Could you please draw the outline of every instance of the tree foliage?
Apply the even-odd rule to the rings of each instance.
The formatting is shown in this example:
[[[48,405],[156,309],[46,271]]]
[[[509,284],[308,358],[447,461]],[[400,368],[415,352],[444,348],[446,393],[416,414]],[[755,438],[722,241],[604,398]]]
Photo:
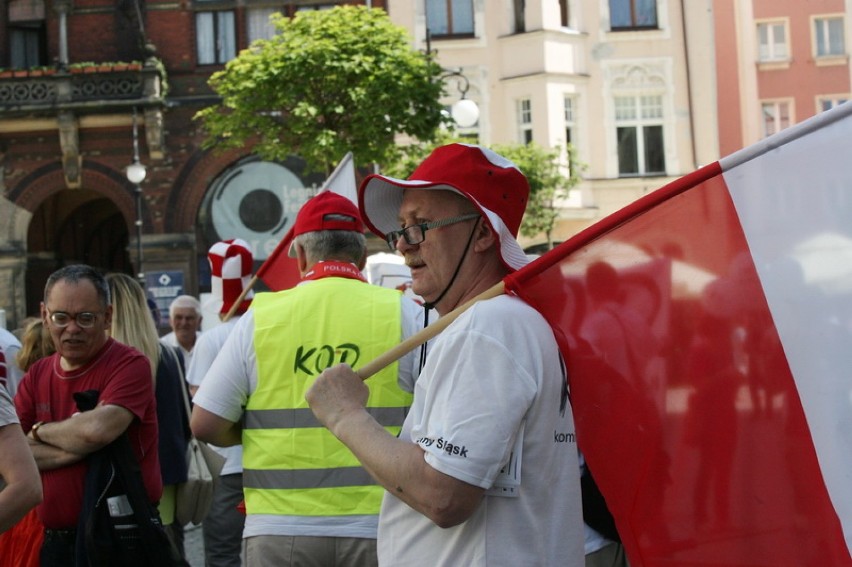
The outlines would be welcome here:
[[[272,19],[278,33],[270,39],[255,41],[208,81],[222,99],[221,103],[204,109],[195,116],[203,121],[207,136],[203,145],[208,148],[232,148],[255,142],[253,152],[267,160],[283,160],[289,155],[298,155],[306,161],[309,169],[329,174],[332,165],[351,150],[358,164],[383,163],[396,159],[395,134],[403,134],[422,140],[431,140],[442,121],[440,67],[426,54],[413,50],[406,29],[392,24],[385,11],[358,6],[338,6],[330,10],[300,11],[292,20],[276,14]]]
[[[534,143],[527,144],[495,145],[490,148],[515,163],[527,178],[530,186],[530,196],[520,230],[523,236],[534,237],[540,234],[545,235],[549,249],[553,247],[552,233],[559,215],[558,200],[566,198],[570,190],[580,181],[579,172],[581,167],[574,158],[574,149],[569,145],[567,150],[570,167],[567,176],[565,166],[560,164],[563,149],[559,147],[548,149]]]

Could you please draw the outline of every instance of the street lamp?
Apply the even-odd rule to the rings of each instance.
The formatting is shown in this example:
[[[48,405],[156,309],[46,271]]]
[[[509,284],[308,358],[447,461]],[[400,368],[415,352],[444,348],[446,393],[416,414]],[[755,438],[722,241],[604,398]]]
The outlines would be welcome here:
[[[461,68],[444,70],[440,77],[443,80],[454,78],[457,79],[456,85],[461,95],[460,100],[456,101],[451,107],[450,113],[455,122],[462,128],[468,128],[473,126],[479,121],[479,108],[475,101],[465,98],[469,87],[469,79],[462,73]]]
[[[468,128],[473,126],[479,121],[479,108],[475,101],[466,98],[470,83],[469,79],[463,74],[461,67],[452,69],[442,68],[442,72],[438,77],[442,82],[454,79],[456,87],[461,95],[460,99],[451,106],[450,114],[457,125],[463,128]],[[426,51],[427,55],[433,56],[438,52],[431,49],[431,31],[428,27],[426,30]]]
[[[140,162],[139,153],[138,137],[137,114],[136,108],[134,106],[132,117],[133,153],[133,162],[125,168],[125,172],[127,179],[135,185],[136,213],[136,242],[137,278],[144,288],[144,281],[142,239],[142,230],[143,226],[142,213],[142,190],[140,184],[144,181],[147,171],[145,165]]]

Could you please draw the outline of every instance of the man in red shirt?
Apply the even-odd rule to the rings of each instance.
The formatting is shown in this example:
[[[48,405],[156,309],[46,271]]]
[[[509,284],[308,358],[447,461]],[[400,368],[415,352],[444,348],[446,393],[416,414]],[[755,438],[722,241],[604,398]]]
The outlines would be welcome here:
[[[162,490],[158,458],[156,409],[148,359],[139,352],[109,337],[112,314],[108,285],[102,274],[86,265],[72,265],[54,272],[47,280],[41,312],[45,327],[49,330],[57,352],[36,362],[25,375],[14,400],[23,430],[28,433],[29,443],[42,477],[44,501],[38,508],[38,514],[45,527],[45,537],[41,552],[41,566],[74,565],[76,529],[82,507],[88,455],[106,446],[126,431],[140,467],[147,494],[152,504],[159,500]],[[100,402],[94,410],[78,413],[73,393],[97,389]]]

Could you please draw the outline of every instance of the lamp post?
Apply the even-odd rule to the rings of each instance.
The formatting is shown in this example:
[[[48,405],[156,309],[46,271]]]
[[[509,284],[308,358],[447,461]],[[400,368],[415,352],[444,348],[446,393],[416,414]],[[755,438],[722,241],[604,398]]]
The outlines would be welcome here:
[[[144,288],[144,281],[142,239],[142,230],[143,226],[142,213],[142,190],[140,185],[145,178],[147,171],[145,165],[140,162],[139,153],[138,137],[137,114],[136,108],[134,106],[132,117],[133,153],[133,162],[125,168],[126,178],[135,185],[136,215],[136,244],[137,278]]]
[[[468,128],[473,126],[479,121],[479,108],[475,101],[466,98],[470,83],[469,79],[463,74],[462,69],[459,67],[454,69],[442,68],[442,72],[438,77],[442,82],[453,79],[460,94],[460,99],[451,105],[450,114],[457,125],[463,128]],[[437,52],[431,50],[431,31],[428,27],[426,30],[426,51],[427,55],[433,56]]]

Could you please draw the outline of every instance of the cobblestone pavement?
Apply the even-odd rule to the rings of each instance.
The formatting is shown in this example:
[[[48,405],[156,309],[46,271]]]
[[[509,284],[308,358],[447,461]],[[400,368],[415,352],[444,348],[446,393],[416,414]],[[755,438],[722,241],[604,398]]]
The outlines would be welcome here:
[[[187,559],[191,567],[204,567],[204,550],[201,525],[189,524],[184,528],[184,547]]]

